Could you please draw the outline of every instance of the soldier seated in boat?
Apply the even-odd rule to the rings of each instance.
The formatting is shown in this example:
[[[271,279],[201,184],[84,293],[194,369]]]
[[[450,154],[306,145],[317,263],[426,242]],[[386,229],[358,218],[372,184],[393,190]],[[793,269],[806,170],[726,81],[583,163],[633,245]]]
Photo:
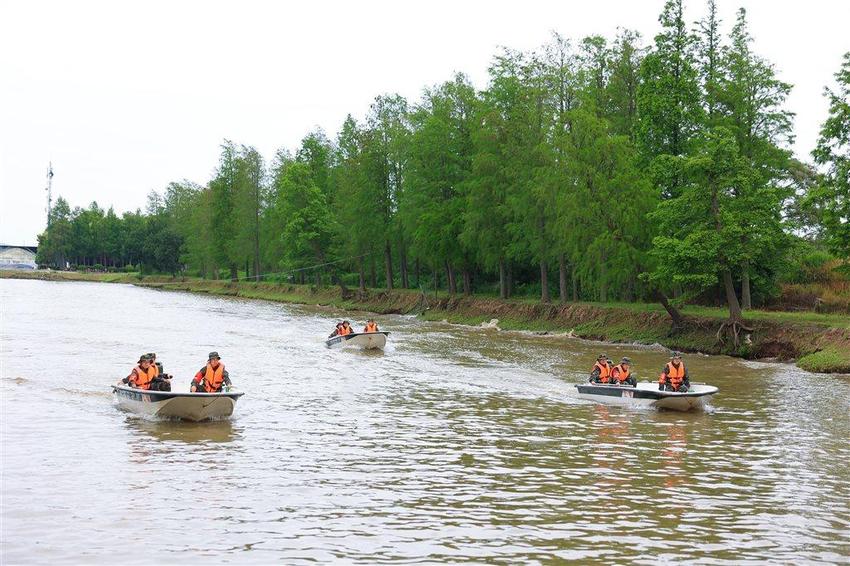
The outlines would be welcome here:
[[[636,376],[631,371],[631,359],[627,357],[623,357],[618,365],[614,366],[611,371],[611,381],[618,385],[624,386],[629,385],[636,388],[637,382]]]
[[[690,385],[688,372],[682,361],[681,353],[673,351],[671,355],[670,360],[664,367],[659,378],[659,390],[663,391],[688,392]]]
[[[197,372],[191,383],[190,392],[201,392],[212,393],[221,392],[223,385],[231,386],[229,375],[221,361],[218,352],[214,351],[209,353],[208,359],[208,363]]]
[[[171,391],[171,384],[170,380],[172,376],[164,373],[162,364],[157,361],[156,354],[152,352],[147,354],[147,356],[151,362],[151,367],[154,371],[154,377],[151,383],[151,390],[160,391]]]
[[[351,334],[354,332],[350,325],[349,321],[345,320],[344,320],[339,330],[338,335],[343,336]]]
[[[596,383],[607,384],[611,382],[611,374],[612,368],[610,363],[606,354],[600,354],[598,357],[596,362],[593,367],[590,375],[589,382]]]
[[[136,365],[128,376],[121,381],[132,388],[147,390],[151,389],[151,383],[154,377],[155,371],[151,366],[151,361],[147,354],[142,354]]]
[[[340,330],[342,327],[342,322],[338,322],[335,326],[335,328],[333,332],[329,335],[329,338],[332,338],[340,334]]]
[[[368,319],[365,325],[363,332],[366,333],[378,332],[379,331],[378,327],[376,323],[373,319]]]

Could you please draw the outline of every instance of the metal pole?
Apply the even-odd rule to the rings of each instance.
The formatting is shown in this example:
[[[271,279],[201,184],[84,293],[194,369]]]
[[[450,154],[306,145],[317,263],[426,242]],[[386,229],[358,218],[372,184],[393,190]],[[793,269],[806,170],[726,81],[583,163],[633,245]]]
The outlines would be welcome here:
[[[49,166],[47,174],[47,226],[50,226],[52,203],[52,176],[53,178],[52,162],[49,162]]]

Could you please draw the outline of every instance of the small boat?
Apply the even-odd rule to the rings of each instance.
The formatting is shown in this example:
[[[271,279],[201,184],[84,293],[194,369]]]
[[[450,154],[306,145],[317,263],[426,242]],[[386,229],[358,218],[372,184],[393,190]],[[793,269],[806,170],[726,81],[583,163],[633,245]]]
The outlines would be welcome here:
[[[353,333],[342,336],[335,336],[326,340],[326,344],[327,348],[355,346],[364,349],[383,349],[386,343],[389,332],[385,331],[378,332],[358,333]]]
[[[229,391],[218,393],[201,393],[142,390],[121,385],[113,385],[112,388],[117,400],[118,404],[122,409],[141,414],[155,417],[179,419],[191,421],[199,421],[229,417],[233,413],[236,402],[244,393]]]
[[[635,387],[590,383],[576,384],[579,398],[595,401],[599,403],[687,411],[697,409],[703,409],[706,401],[718,391],[717,387],[704,384],[692,383],[689,390],[685,392],[660,391],[656,382],[641,382]]]

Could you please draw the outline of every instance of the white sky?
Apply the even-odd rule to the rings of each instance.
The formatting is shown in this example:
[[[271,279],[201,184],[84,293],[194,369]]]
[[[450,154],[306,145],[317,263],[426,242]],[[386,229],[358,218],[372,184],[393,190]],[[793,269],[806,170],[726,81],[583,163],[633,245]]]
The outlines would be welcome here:
[[[416,100],[423,87],[448,79],[456,70],[467,73],[479,89],[486,85],[486,68],[500,46],[532,50],[549,39],[551,30],[576,39],[595,33],[612,37],[618,27],[637,29],[648,44],[658,30],[657,18],[664,0],[498,1],[230,1],[87,1],[0,0],[0,243],[32,245],[45,224],[45,172],[49,160],[54,165],[54,199],[61,194],[74,206],[87,206],[92,200],[121,212],[145,206],[147,192],[184,178],[205,184],[213,172],[223,138],[256,146],[268,160],[279,146],[294,148],[307,131],[319,125],[333,138],[347,113],[361,119],[375,95],[394,91]],[[787,105],[796,114],[796,154],[807,159],[828,106],[821,91],[838,69],[842,53],[850,49],[850,0],[718,0],[725,33],[730,29],[738,6],[746,6],[756,50],[776,65],[781,78],[795,85]],[[689,21],[703,17],[703,0],[686,0]]]

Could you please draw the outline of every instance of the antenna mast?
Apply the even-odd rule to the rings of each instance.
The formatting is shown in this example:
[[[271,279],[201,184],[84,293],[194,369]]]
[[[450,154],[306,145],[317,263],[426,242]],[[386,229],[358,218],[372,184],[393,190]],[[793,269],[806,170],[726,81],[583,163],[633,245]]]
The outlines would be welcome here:
[[[52,207],[52,179],[54,174],[52,168],[52,162],[49,162],[49,166],[47,174],[47,186],[45,190],[47,191],[47,226],[50,226],[51,213]]]

